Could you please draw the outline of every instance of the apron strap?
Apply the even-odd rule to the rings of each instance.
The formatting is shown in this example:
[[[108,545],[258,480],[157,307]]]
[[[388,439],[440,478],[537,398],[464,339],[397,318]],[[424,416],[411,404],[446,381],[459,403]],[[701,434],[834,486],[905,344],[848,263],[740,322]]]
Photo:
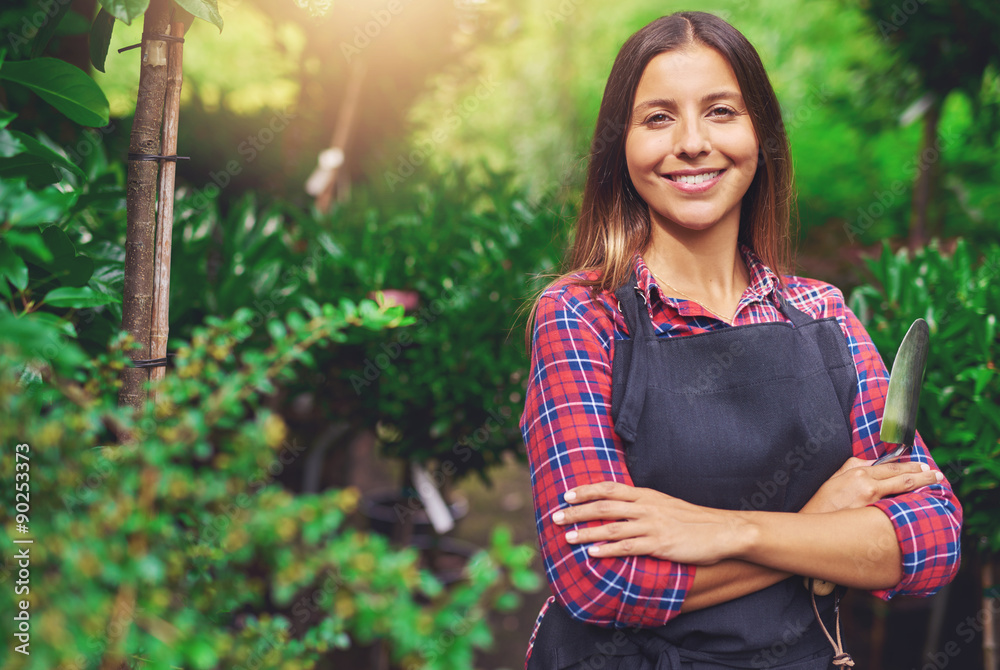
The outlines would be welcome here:
[[[775,298],[779,309],[793,324],[796,329],[808,323],[813,321],[814,319],[793,306],[790,301],[785,298],[780,291],[776,291]]]
[[[809,589],[810,593],[812,607],[817,620],[825,636],[833,648],[834,656],[831,663],[839,668],[848,667],[853,667],[855,663],[851,655],[844,650],[843,644],[841,639],[839,609],[840,603],[840,594],[835,592],[835,622],[836,642],[830,633],[824,623],[817,607],[815,589],[813,588],[814,578],[808,578],[807,588]]]
[[[645,303],[645,297],[639,288],[633,271],[629,281],[614,292],[625,319],[630,339],[616,341],[616,347],[631,347],[631,357],[628,373],[628,386],[614,425],[615,432],[627,443],[634,443],[645,400],[645,391],[648,381],[648,360],[643,349],[655,346],[656,340],[655,331]]]

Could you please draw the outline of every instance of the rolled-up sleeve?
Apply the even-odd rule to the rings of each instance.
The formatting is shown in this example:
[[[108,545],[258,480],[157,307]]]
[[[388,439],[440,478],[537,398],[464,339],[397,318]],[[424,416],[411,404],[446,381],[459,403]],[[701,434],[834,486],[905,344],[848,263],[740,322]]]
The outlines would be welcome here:
[[[582,287],[571,285],[549,289],[540,299],[536,311],[529,380],[521,426],[528,453],[538,535],[546,573],[553,594],[575,619],[607,627],[660,626],[677,615],[694,578],[695,566],[643,556],[593,558],[586,552],[590,544],[570,545],[564,535],[572,528],[553,525],[551,514],[568,506],[563,500],[563,493],[577,486],[609,480],[632,485],[619,438],[614,431],[611,416],[611,361],[615,324]],[[596,521],[576,525],[580,528],[601,524]]]
[[[887,600],[895,595],[930,596],[953,579],[960,565],[960,540],[963,511],[946,477],[940,484],[924,487],[912,492],[880,500],[872,505],[884,512],[893,524],[903,559],[904,578],[892,588],[872,591],[875,596]],[[881,442],[879,433],[888,387],[888,371],[866,330],[854,314],[844,305],[840,295],[841,314],[837,315],[844,330],[857,368],[859,386],[852,415],[854,455],[866,459],[877,458],[894,447]],[[917,434],[913,451],[903,460],[927,463],[932,469],[939,470],[921,436]]]

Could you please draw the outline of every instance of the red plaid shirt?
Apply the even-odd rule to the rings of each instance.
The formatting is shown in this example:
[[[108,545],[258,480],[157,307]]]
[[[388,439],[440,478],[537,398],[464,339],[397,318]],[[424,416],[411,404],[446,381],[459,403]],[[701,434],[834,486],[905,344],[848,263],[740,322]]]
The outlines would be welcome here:
[[[532,365],[521,426],[529,457],[536,521],[547,577],[555,597],[575,618],[606,627],[659,626],[676,616],[692,583],[696,566],[644,556],[595,558],[587,554],[587,544],[569,545],[563,537],[569,529],[553,525],[550,514],[566,506],[561,497],[569,488],[609,480],[632,485],[619,436],[614,432],[610,409],[612,362],[615,340],[627,338],[627,329],[613,293],[601,293],[595,301],[589,289],[564,281],[546,290],[538,303],[532,351]],[[938,484],[873,503],[891,519],[903,556],[904,578],[895,587],[872,592],[885,601],[896,594],[929,596],[951,580],[959,566],[962,510],[947,479]],[[787,276],[784,294],[797,308],[813,318],[836,317],[846,338],[857,369],[858,391],[852,413],[854,456],[871,460],[886,452],[878,434],[888,385],[888,371],[863,326],[845,304],[841,291],[821,281]],[[694,302],[663,296],[642,258],[636,255],[635,270],[656,332],[659,337],[681,337],[729,327]],[[775,304],[777,277],[749,248],[740,248],[752,279],[740,302],[733,325],[788,321]],[[909,459],[935,465],[919,434]]]

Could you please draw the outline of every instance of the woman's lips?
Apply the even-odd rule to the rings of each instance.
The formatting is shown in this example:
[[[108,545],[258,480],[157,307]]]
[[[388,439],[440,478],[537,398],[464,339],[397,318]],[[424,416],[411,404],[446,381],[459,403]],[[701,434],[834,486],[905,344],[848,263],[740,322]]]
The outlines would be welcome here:
[[[726,169],[715,171],[715,176],[698,183],[687,183],[683,181],[677,181],[676,176],[666,175],[664,177],[666,181],[683,193],[695,194],[707,191],[720,181],[726,171]],[[703,173],[707,175],[712,173]]]

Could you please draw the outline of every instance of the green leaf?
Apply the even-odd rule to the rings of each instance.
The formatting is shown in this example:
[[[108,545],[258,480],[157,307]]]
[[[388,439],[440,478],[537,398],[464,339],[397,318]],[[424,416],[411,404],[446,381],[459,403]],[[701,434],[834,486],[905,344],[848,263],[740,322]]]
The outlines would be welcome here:
[[[33,230],[11,229],[4,232],[4,241],[13,248],[25,250],[40,260],[44,263],[50,262],[53,257],[51,252],[45,244],[40,229],[36,228]]]
[[[175,0],[176,4],[183,9],[195,16],[211,23],[217,26],[221,32],[223,25],[223,19],[218,9],[218,5],[216,0]]]
[[[56,37],[88,34],[90,28],[91,22],[89,17],[85,17],[81,14],[75,11],[70,11],[58,25],[55,34]]]
[[[54,169],[50,163],[39,158],[26,153],[21,153],[12,157],[0,157],[0,179],[10,179],[25,178],[31,189],[40,189],[60,181],[61,177],[60,173]]]
[[[77,193],[63,193],[52,187],[42,190],[29,189],[23,180],[0,180],[0,219],[14,226],[34,225],[42,223],[50,223],[59,219],[71,208],[77,197]]]
[[[5,110],[0,110],[0,129],[4,129],[13,119],[17,117],[16,113]]]
[[[112,295],[100,293],[89,287],[60,287],[49,292],[42,302],[54,307],[77,308],[84,308],[104,305],[121,301],[119,297]]]
[[[36,139],[24,133],[12,130],[8,131],[14,138],[20,142],[23,152],[42,160],[46,164],[64,168],[72,172],[82,179],[85,179],[85,175],[79,167],[64,156],[45,145]]]
[[[107,125],[109,121],[109,103],[103,92],[96,82],[80,69],[64,61],[53,58],[39,58],[34,60],[9,62],[5,63],[0,71],[0,79],[14,82],[29,88],[73,121],[85,126],[99,127]]]
[[[24,291],[28,282],[28,268],[22,259],[2,240],[0,240],[0,282],[4,278],[9,279],[11,283],[20,291]],[[6,287],[6,281],[3,286]]]
[[[104,10],[116,18],[121,20],[129,26],[133,19],[144,14],[149,4],[149,0],[101,0],[101,4]]]
[[[66,14],[70,7],[71,2],[52,2],[55,6],[55,10],[54,14],[50,14],[46,11],[46,16],[43,22],[31,43],[28,54],[29,58],[34,59],[41,55],[55,33],[58,26]]]
[[[36,314],[30,314],[20,317],[15,317],[9,313],[0,310],[0,330],[4,335],[4,339],[18,347],[28,356],[45,359],[62,366],[76,366],[87,360],[82,351],[74,342],[65,340],[60,333],[61,329],[48,322],[46,318],[41,318]]]
[[[95,18],[89,36],[89,54],[91,62],[96,70],[105,73],[105,64],[115,22],[115,17],[102,7]]]
[[[65,232],[57,224],[43,229],[42,236],[47,246],[54,256],[52,262],[42,265],[53,274],[62,286],[85,287],[93,273],[94,264],[92,259],[87,256],[77,253],[74,245]]]

